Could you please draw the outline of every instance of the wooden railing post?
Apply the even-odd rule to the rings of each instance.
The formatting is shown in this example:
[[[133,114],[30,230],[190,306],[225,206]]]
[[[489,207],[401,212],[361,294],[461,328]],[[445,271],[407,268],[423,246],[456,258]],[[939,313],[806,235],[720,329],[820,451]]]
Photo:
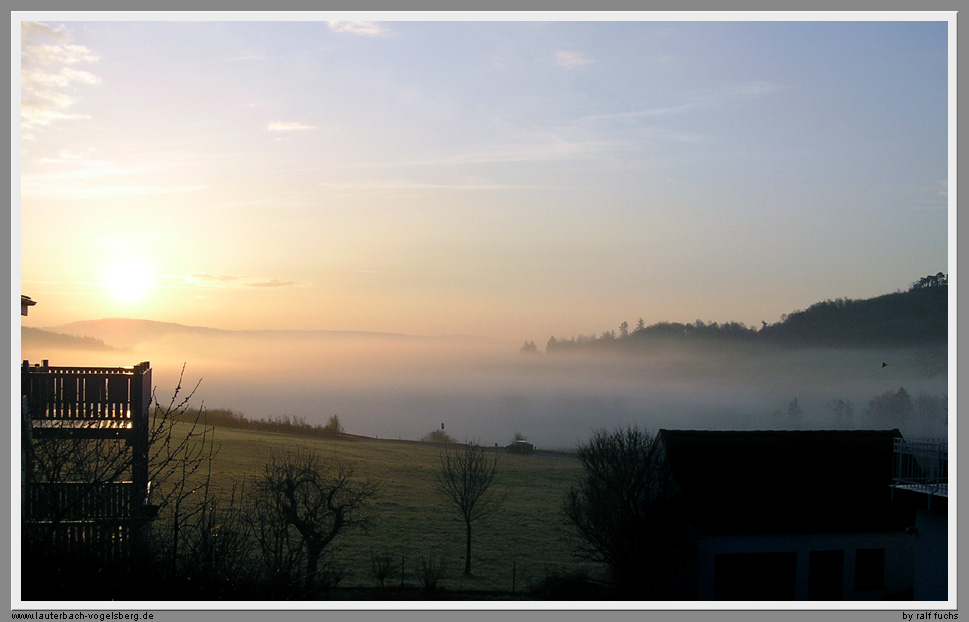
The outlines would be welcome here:
[[[149,511],[149,444],[151,413],[151,393],[152,389],[150,364],[146,361],[136,366],[130,389],[130,403],[132,422],[132,436],[131,440],[132,458],[132,520],[133,553],[137,560],[143,560],[147,554],[148,542],[148,531],[147,524],[151,517]]]

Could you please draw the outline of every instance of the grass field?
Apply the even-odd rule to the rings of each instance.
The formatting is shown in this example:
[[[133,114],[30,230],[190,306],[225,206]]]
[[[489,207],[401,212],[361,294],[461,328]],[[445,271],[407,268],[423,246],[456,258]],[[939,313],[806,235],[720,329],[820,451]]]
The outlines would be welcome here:
[[[509,454],[499,450],[500,483],[510,491],[501,511],[474,523],[472,545],[472,578],[463,578],[465,525],[455,508],[438,496],[434,486],[442,445],[409,441],[381,440],[350,436],[337,441],[219,427],[215,429],[218,453],[213,464],[213,488],[220,496],[229,494],[234,486],[252,486],[271,455],[300,447],[354,463],[356,477],[375,480],[380,484],[375,502],[377,520],[368,533],[347,531],[336,539],[336,562],[348,572],[339,585],[343,588],[376,586],[371,571],[371,553],[390,552],[395,560],[395,570],[387,581],[388,586],[420,587],[417,564],[421,557],[434,556],[445,561],[449,569],[438,585],[445,590],[522,592],[549,575],[578,572],[595,573],[598,569],[572,555],[568,526],[563,522],[562,505],[566,492],[582,471],[580,464],[573,454],[536,452],[530,455]]]

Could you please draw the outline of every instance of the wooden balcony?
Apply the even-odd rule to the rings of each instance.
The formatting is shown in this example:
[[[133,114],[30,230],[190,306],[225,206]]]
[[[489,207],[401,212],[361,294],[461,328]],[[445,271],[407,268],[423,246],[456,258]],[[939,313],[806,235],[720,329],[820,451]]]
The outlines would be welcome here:
[[[37,438],[135,438],[142,435],[147,440],[147,413],[151,396],[151,372],[149,363],[145,362],[133,367],[51,367],[46,361],[41,365],[30,366],[29,361],[24,361],[22,375],[22,394],[26,400],[33,436]]]
[[[151,368],[147,361],[131,367],[53,367],[46,361],[32,366],[24,360],[22,370],[22,404],[23,442],[22,512],[25,543],[45,555],[92,553],[104,559],[121,560],[146,549],[146,525],[152,517],[148,473],[151,391]],[[59,452],[61,444],[78,440],[118,442],[117,455],[123,456],[125,481],[50,481],[51,474],[40,480],[33,474],[36,443],[45,443],[45,451]]]

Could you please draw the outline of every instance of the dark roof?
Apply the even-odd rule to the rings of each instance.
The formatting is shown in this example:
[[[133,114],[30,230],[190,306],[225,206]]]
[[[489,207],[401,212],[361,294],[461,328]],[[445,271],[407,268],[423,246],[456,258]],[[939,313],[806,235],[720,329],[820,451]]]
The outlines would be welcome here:
[[[21,304],[23,305],[32,306],[36,304],[36,301],[33,301],[29,296],[21,295]]]
[[[902,436],[898,430],[844,431],[718,431],[660,430],[657,439],[664,451],[691,521],[699,535],[857,532],[902,529],[907,518],[891,502],[894,438]]]

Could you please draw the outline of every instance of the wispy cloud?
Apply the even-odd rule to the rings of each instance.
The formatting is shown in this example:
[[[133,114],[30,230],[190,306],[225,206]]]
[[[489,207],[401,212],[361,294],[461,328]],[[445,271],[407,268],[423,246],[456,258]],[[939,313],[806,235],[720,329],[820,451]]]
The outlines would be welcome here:
[[[35,161],[39,166],[35,171],[21,174],[21,197],[26,199],[63,200],[130,197],[152,195],[163,195],[199,191],[208,188],[206,184],[176,184],[159,181],[166,166],[133,163],[122,165],[110,160],[98,159],[90,149],[83,152],[61,150],[56,156],[39,158]],[[157,153],[151,157],[161,158]]]
[[[448,191],[495,191],[514,190],[524,188],[525,186],[514,184],[501,184],[482,179],[470,179],[449,183],[439,183],[403,180],[362,181],[357,183],[347,182],[323,182],[319,186],[329,191],[340,192],[351,192],[355,194],[360,192],[381,193],[394,193],[417,192],[443,190]]]
[[[33,199],[66,201],[67,200],[125,198],[141,196],[176,194],[206,190],[208,186],[202,184],[188,185],[152,185],[130,184],[97,184],[88,186],[60,187],[55,188],[40,186],[27,188],[25,183],[24,195]]]
[[[387,30],[381,23],[366,21],[329,21],[328,26],[331,31],[341,33],[366,36],[381,36],[387,34]]]
[[[260,288],[278,288],[297,285],[298,283],[291,281],[283,281],[275,279],[265,281],[251,282],[246,284],[247,287]]]
[[[561,67],[568,69],[579,69],[595,62],[586,56],[585,52],[577,51],[567,51],[563,50],[555,52],[556,63]]]
[[[259,288],[279,288],[299,285],[299,282],[281,280],[273,278],[210,274],[206,273],[196,273],[188,275],[168,275],[164,276],[165,285],[169,287],[209,289],[236,289]]]
[[[79,114],[71,114],[68,110],[76,103],[73,94],[75,85],[98,85],[101,81],[97,75],[72,67],[79,63],[94,63],[100,58],[86,47],[70,43],[70,32],[62,25],[54,27],[47,24],[35,22],[22,22],[21,28],[21,127],[26,130],[51,125],[59,121],[89,117]]]
[[[766,97],[784,90],[788,87],[760,80],[736,84],[725,88],[694,94],[689,100],[682,103],[667,106],[585,116],[576,120],[576,123],[626,121],[635,121],[647,119],[656,119],[689,113],[734,103],[741,103]],[[680,138],[694,142],[699,138],[695,135],[683,134]]]
[[[701,107],[701,102],[690,102],[682,104],[659,108],[646,109],[586,116],[576,120],[580,122],[597,121],[611,121],[632,120],[644,118],[668,116],[692,110]]]
[[[314,130],[318,127],[298,122],[291,122],[276,121],[268,123],[267,130],[271,132],[282,132],[303,131]]]

